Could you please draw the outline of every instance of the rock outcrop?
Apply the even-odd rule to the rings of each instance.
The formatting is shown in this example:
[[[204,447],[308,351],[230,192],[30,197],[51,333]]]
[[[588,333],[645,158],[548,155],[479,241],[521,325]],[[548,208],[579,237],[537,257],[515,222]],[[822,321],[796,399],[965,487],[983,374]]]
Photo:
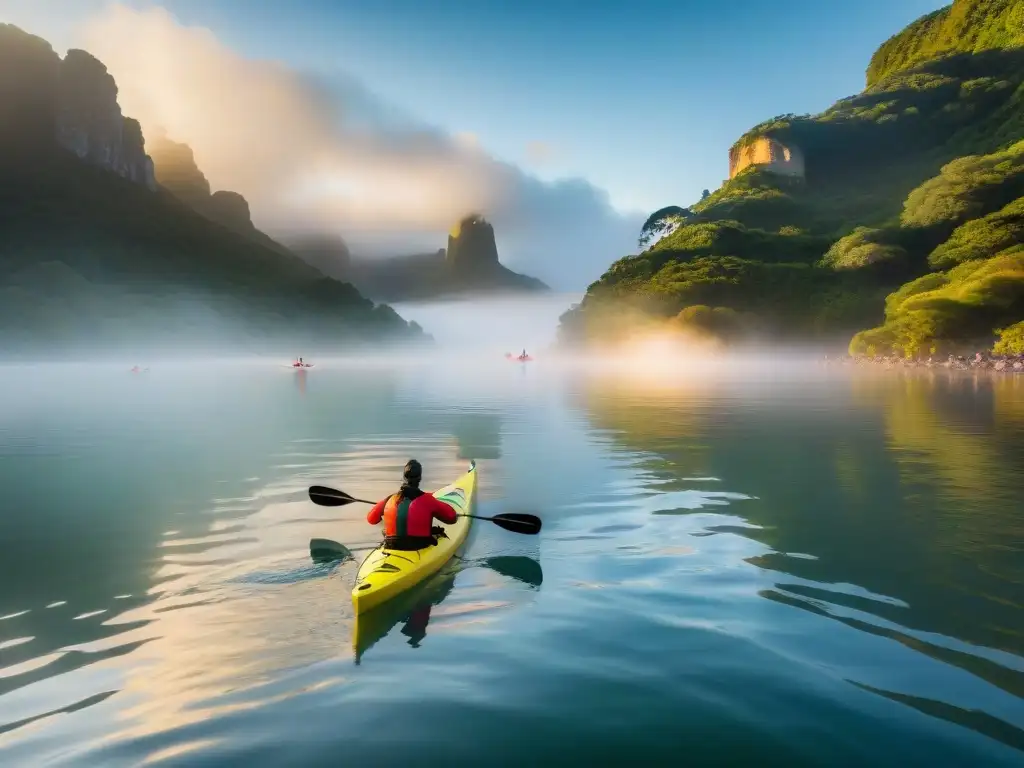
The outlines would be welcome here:
[[[458,222],[449,234],[445,261],[449,268],[462,272],[485,272],[500,267],[493,226],[478,214],[471,214]]]
[[[211,186],[195,160],[193,150],[186,144],[173,141],[162,134],[149,140],[146,147],[154,163],[157,183],[194,209],[212,220],[243,234],[251,234],[255,232],[248,203],[241,194],[224,190],[211,193]]]
[[[770,172],[793,177],[805,178],[805,164],[802,151],[795,145],[787,146],[772,137],[759,136],[746,143],[732,147],[729,153],[729,179],[735,178],[740,172],[753,165],[758,166]]]
[[[250,209],[247,200],[239,193],[226,190],[220,190],[211,195],[210,200],[211,218],[237,230],[241,232],[255,229],[252,222]]]
[[[62,60],[47,42],[12,25],[0,25],[0,125],[4,152],[13,157],[27,150],[44,152],[60,147],[73,153],[85,162],[103,168],[152,190],[156,190],[153,163],[146,154],[140,123],[124,116],[117,101],[117,85],[104,65],[89,53],[72,48]]]

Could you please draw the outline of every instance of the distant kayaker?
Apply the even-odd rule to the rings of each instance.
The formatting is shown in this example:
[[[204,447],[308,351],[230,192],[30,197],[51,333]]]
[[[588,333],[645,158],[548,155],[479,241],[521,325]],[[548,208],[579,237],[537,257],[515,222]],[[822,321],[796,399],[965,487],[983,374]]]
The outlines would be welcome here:
[[[435,499],[432,494],[421,491],[419,487],[422,476],[422,468],[418,460],[412,459],[406,465],[403,472],[403,482],[399,491],[374,505],[367,515],[368,524],[376,525],[384,521],[385,548],[401,550],[417,550],[436,544],[435,534],[444,532],[442,528],[433,529],[432,524],[434,518],[449,525],[457,521],[457,514],[451,506]]]

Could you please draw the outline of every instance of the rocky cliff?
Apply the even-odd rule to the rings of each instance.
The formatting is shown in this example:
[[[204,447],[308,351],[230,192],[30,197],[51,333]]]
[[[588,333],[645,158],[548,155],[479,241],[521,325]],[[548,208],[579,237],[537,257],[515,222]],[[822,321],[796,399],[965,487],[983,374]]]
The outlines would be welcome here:
[[[256,231],[252,222],[248,202],[241,194],[224,190],[211,193],[211,187],[205,176],[196,163],[192,149],[186,144],[172,141],[162,134],[147,141],[146,148],[153,160],[157,183],[197,211],[215,221],[244,234],[251,234]]]
[[[152,160],[146,155],[140,123],[133,119],[124,117],[117,101],[118,90],[115,81],[101,62],[85,51],[72,48],[61,62],[57,81],[55,134],[58,144],[87,162],[107,169],[123,177],[156,190]]]
[[[788,146],[771,137],[759,136],[733,146],[729,152],[729,180],[734,178],[749,166],[757,166],[764,170],[787,176],[803,178],[805,174],[805,164],[802,151],[795,145]]]
[[[123,115],[117,100],[117,85],[103,64],[85,51],[71,49],[62,61],[48,42],[5,23],[0,29],[0,125],[3,129],[4,151],[13,157],[26,150],[44,152],[57,146],[72,152],[81,159],[155,191],[156,187],[152,161],[145,153],[142,131],[138,122]]]

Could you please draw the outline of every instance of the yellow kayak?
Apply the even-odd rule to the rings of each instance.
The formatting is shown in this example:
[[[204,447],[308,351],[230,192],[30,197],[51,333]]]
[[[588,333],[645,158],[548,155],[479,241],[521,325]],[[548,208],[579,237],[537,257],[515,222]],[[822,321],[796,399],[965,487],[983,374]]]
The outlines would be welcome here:
[[[471,523],[471,518],[461,516],[451,525],[435,522],[445,529],[446,536],[437,538],[438,544],[419,550],[408,551],[387,549],[382,546],[371,551],[360,565],[352,591],[353,606],[357,615],[374,607],[413,587],[441,569],[465,540]],[[451,484],[433,493],[436,499],[446,503],[460,513],[471,513],[476,482],[476,466],[474,461],[467,472]]]

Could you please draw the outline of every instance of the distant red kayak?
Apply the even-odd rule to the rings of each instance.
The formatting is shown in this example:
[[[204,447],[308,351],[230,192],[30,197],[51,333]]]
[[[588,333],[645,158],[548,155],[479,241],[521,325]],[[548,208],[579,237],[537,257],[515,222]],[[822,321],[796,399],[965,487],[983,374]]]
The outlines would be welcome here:
[[[310,368],[314,367],[315,364],[305,364],[293,363],[291,367],[299,369],[300,368]]]

